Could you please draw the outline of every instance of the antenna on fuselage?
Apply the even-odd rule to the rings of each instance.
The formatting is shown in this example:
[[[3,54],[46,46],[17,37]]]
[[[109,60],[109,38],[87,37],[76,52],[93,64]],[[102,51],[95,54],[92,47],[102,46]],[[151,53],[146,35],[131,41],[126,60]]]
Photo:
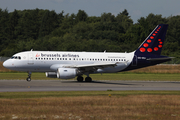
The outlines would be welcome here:
[[[106,53],[106,50],[103,52]]]
[[[30,50],[33,51],[33,49]]]

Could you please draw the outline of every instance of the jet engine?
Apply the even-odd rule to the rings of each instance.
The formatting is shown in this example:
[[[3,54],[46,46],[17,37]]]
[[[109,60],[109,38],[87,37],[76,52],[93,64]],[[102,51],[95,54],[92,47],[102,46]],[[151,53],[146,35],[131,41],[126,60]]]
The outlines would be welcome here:
[[[68,79],[75,78],[77,74],[77,69],[71,68],[58,68],[57,73],[57,78],[64,79]]]
[[[57,78],[57,73],[55,72],[46,72],[45,75],[46,73],[46,77],[53,78]]]

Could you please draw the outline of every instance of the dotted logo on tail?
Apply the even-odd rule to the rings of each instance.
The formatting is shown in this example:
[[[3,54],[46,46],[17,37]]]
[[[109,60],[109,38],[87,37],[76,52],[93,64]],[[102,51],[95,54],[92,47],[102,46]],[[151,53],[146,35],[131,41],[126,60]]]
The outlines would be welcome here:
[[[163,41],[162,43],[161,39],[158,39],[158,43],[159,43],[157,47],[152,48],[148,47],[151,45],[149,45],[154,39],[159,32],[161,28],[161,26],[159,26],[155,31],[155,32],[150,35],[149,39],[147,39],[147,40],[139,50],[141,51],[139,52],[147,52],[145,51],[149,52],[153,52],[154,49],[155,52],[159,50],[159,48],[162,48]]]

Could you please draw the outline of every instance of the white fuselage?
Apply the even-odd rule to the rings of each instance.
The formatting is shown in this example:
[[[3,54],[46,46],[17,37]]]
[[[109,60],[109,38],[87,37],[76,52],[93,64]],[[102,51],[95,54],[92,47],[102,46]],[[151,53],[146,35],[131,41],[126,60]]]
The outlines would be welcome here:
[[[3,65],[7,68],[14,70],[21,71],[25,71],[30,72],[28,71],[35,72],[56,72],[59,67],[70,66],[83,65],[109,63],[116,63],[116,67],[107,67],[101,68],[94,72],[95,73],[107,73],[118,72],[124,69],[131,64],[132,60],[134,56],[134,52],[128,53],[120,53],[100,52],[68,52],[48,51],[28,51],[26,52],[21,52],[16,54],[10,59],[6,61],[5,61]]]

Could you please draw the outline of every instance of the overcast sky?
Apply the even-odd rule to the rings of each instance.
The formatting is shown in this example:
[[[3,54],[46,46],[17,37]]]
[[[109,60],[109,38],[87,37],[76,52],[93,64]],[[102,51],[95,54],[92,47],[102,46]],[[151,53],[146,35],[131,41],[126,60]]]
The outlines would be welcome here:
[[[79,9],[80,9],[85,11],[88,15],[89,16],[101,16],[101,14],[105,12],[107,13],[109,12],[115,15],[116,15],[126,9],[128,10],[129,14],[135,23],[141,17],[145,17],[149,15],[149,13],[158,14],[162,14],[163,17],[166,17],[180,15],[180,0],[0,0],[0,8],[4,10],[5,9],[7,8],[10,12],[14,11],[14,9],[19,10],[29,9],[33,9],[37,8],[42,9],[55,10],[59,14],[62,10],[66,13],[64,14],[71,13],[69,14],[75,13],[76,15]]]

